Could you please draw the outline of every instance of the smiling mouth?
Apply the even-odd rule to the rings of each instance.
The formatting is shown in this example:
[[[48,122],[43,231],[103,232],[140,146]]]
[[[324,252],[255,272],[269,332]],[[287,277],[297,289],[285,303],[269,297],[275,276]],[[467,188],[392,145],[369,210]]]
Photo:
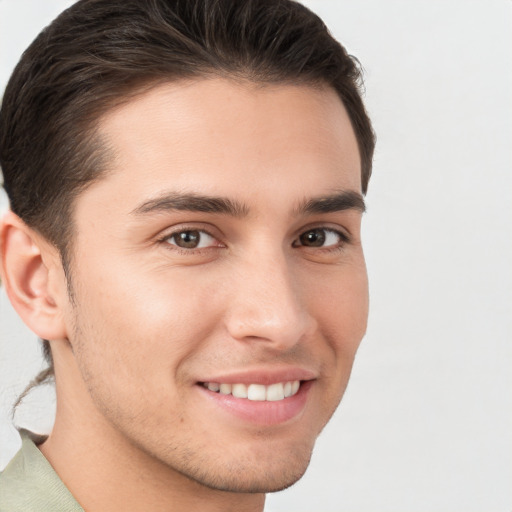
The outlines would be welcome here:
[[[301,381],[296,380],[292,381],[282,382],[268,385],[258,384],[248,384],[238,383],[232,384],[228,383],[206,382],[201,384],[210,391],[224,395],[231,395],[236,398],[246,399],[254,401],[279,401],[292,396],[296,395],[300,388]]]

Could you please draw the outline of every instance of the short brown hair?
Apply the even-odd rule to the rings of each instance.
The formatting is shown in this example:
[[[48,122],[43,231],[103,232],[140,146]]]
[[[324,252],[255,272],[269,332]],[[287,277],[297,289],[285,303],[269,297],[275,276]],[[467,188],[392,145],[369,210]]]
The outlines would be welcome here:
[[[101,114],[143,89],[162,82],[196,77],[221,76],[261,83],[289,83],[331,86],[336,90],[349,115],[358,143],[361,160],[361,189],[366,192],[371,172],[375,137],[361,98],[362,77],[359,64],[331,35],[322,21],[304,6],[291,0],[80,0],[64,12],[36,38],[23,55],[6,88],[0,113],[0,163],[12,210],[30,226],[42,234],[59,249],[65,269],[73,230],[72,216],[73,198],[105,173],[109,155],[94,132]],[[43,347],[51,365],[51,357],[47,341]]]

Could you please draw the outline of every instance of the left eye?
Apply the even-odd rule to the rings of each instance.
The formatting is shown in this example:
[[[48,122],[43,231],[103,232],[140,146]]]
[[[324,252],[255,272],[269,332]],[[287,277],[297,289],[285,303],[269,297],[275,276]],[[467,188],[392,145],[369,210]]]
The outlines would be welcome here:
[[[340,233],[331,229],[321,228],[316,228],[307,231],[301,234],[298,240],[298,245],[308,247],[330,247],[338,245],[347,239]]]
[[[167,243],[185,249],[199,249],[214,246],[216,241],[214,237],[203,231],[199,230],[185,230],[173,234],[166,239]]]

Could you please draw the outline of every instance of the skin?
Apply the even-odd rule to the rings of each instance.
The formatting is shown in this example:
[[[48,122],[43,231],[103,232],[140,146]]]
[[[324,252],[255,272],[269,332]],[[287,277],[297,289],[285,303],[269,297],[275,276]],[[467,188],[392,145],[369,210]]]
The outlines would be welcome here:
[[[316,438],[336,408],[346,388],[355,354],[366,329],[368,308],[367,277],[360,237],[361,209],[352,207],[327,212],[303,211],[307,201],[348,192],[360,195],[360,161],[355,136],[342,103],[331,88],[241,83],[221,78],[158,86],[102,117],[98,130],[114,154],[108,175],[77,197],[74,214],[75,234],[71,267],[73,298],[68,297],[66,280],[57,251],[10,213],[4,220],[2,230],[3,274],[11,301],[29,326],[39,335],[51,339],[56,371],[57,413],[54,429],[41,449],[81,505],[88,511],[263,510],[264,493],[288,487],[301,477],[307,467]],[[266,426],[240,418],[208,398],[198,383],[239,372],[284,374],[292,368],[308,372],[310,385],[301,411],[288,420]],[[155,199],[183,193],[226,198],[240,207],[238,212],[201,212],[155,207]],[[178,247],[177,232],[201,237],[199,248]],[[317,235],[327,236],[323,246],[310,243]]]

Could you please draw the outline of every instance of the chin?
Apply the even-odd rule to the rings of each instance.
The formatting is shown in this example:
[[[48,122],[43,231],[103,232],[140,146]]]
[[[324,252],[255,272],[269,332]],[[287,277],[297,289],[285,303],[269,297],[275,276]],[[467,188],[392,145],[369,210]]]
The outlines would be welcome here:
[[[278,459],[263,461],[256,455],[250,460],[239,460],[234,463],[227,462],[222,468],[218,468],[214,473],[211,469],[187,475],[203,486],[220,491],[242,493],[269,493],[281,491],[293,485],[305,474],[311,458],[311,449],[306,453],[296,453],[283,455]]]

